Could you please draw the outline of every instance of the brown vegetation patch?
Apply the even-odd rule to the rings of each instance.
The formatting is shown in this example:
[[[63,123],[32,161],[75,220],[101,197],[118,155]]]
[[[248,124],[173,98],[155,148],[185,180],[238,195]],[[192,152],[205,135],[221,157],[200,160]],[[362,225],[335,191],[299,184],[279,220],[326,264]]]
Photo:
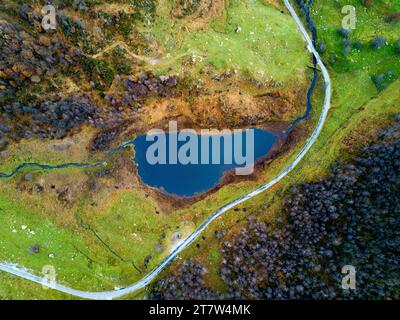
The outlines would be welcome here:
[[[228,1],[222,0],[184,0],[182,5],[182,1],[178,0],[174,0],[173,12],[172,14],[174,18],[187,18],[188,22],[185,26],[189,29],[194,29],[199,30],[205,27],[209,26],[210,21],[214,18],[221,17],[223,14]]]
[[[151,99],[141,110],[140,119],[147,124],[152,125],[161,121],[166,118],[182,117],[187,117],[195,124],[200,127],[225,127],[240,127],[260,124],[267,121],[280,120],[284,120],[296,117],[305,108],[303,100],[305,89],[300,87],[296,87],[270,90],[263,94],[259,94],[255,95],[248,92],[243,92],[237,88],[211,93],[203,93],[190,91],[179,96],[165,98],[163,99]]]
[[[282,1],[278,0],[263,0],[264,4],[271,6],[277,9],[282,9],[283,5],[282,6]]]
[[[389,118],[385,119],[380,118],[378,123],[377,119],[364,119],[356,128],[343,138],[342,143],[341,141],[341,146],[344,150],[349,152],[353,152],[360,149],[365,146],[371,143],[375,139],[378,132],[376,128],[388,126],[393,121]]]
[[[394,13],[387,15],[386,20],[388,23],[394,23],[392,24],[399,22],[400,20],[400,12],[395,12],[397,13]]]
[[[33,207],[38,206],[43,206],[42,213],[51,215],[61,227],[76,225],[74,214],[76,206],[82,199],[82,195],[86,190],[88,175],[80,173],[76,174],[70,172],[66,174],[52,172],[45,175],[37,176],[33,173],[29,173],[20,177],[17,183],[17,189],[25,199],[24,202],[31,202]]]

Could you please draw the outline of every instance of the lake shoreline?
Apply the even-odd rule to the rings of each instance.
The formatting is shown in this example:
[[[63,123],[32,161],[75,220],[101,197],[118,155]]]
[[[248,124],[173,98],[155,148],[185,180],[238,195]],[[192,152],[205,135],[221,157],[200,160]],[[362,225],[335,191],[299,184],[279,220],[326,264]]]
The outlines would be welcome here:
[[[135,167],[134,172],[135,178],[139,181],[140,187],[151,192],[153,196],[156,200],[166,212],[177,209],[181,209],[189,206],[208,197],[227,185],[244,181],[258,181],[261,172],[264,168],[278,157],[291,149],[296,140],[303,135],[304,129],[297,127],[287,135],[282,132],[287,128],[287,122],[276,122],[268,122],[252,127],[259,129],[267,130],[275,134],[277,139],[273,146],[266,155],[257,159],[254,164],[254,171],[251,175],[245,176],[237,176],[234,169],[225,172],[217,184],[210,189],[191,196],[184,196],[171,194],[159,188],[153,187],[145,183],[140,176],[138,171],[138,167],[133,156],[132,161]],[[247,128],[240,128],[244,130]]]

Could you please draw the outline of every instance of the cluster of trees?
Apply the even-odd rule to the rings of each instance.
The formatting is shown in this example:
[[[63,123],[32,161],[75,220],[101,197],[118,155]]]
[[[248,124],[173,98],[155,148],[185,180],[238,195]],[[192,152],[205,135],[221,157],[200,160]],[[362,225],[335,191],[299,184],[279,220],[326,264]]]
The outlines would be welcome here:
[[[91,102],[87,96],[80,95],[73,98],[66,98],[55,100],[49,100],[28,104],[16,102],[6,105],[0,106],[0,151],[6,150],[10,141],[18,141],[24,138],[55,139],[61,139],[70,134],[78,132],[83,125],[89,125],[101,130],[92,143],[91,150],[94,151],[105,150],[109,148],[111,143],[121,132],[127,120],[133,113],[112,106],[105,108],[99,108]]]
[[[260,222],[251,222],[248,228],[243,230],[241,236],[232,241],[227,242],[223,248],[225,266],[220,272],[229,287],[229,297],[236,298],[310,299],[341,298],[399,298],[400,268],[399,254],[400,234],[399,227],[400,199],[400,123],[381,134],[385,139],[362,150],[362,155],[350,164],[338,164],[329,177],[321,182],[297,186],[290,191],[290,196],[285,202],[287,220],[278,230]],[[353,291],[343,290],[341,286],[342,277],[341,268],[345,265],[354,265],[357,271],[357,289]]]
[[[328,177],[320,182],[303,184],[293,187],[284,201],[285,212],[273,224],[257,221],[250,215],[248,227],[242,229],[240,234],[226,241],[221,248],[223,256],[220,274],[228,289],[223,297],[237,299],[381,299],[389,298],[398,299],[400,295],[400,221],[400,116],[397,123],[392,127],[381,132],[379,141],[362,149],[359,156],[350,163],[337,163]],[[203,273],[189,273],[189,269],[184,272],[168,278],[168,283],[163,288],[181,288],[177,283],[185,283],[182,277],[196,280],[201,286]],[[342,280],[344,276],[341,272],[344,265],[353,265],[356,270],[356,290],[346,290],[342,288]],[[180,296],[174,296],[172,289],[166,296],[159,286],[155,290],[157,298],[193,298],[187,291],[180,291]],[[200,299],[206,296],[195,296]],[[202,291],[196,287],[196,292]]]
[[[389,70],[388,72],[379,74],[374,76],[371,78],[375,85],[379,91],[382,91],[388,87],[390,83],[394,80],[394,76],[392,72]]]
[[[60,70],[66,70],[79,64],[82,54],[79,49],[69,48],[55,36],[45,35],[41,35],[35,38],[23,30],[18,24],[8,23],[3,20],[0,23],[0,71],[2,75],[0,79],[0,102],[5,101],[11,101],[16,98],[18,90],[25,87],[31,83],[38,84],[46,77],[52,77]]]
[[[202,265],[189,261],[184,261],[177,272],[169,277],[162,279],[157,283],[151,292],[149,298],[155,300],[173,300],[177,299],[184,300],[214,300],[223,297],[220,295],[205,287],[204,275],[208,272]]]
[[[357,49],[361,49],[363,46],[362,42],[358,40],[354,41],[350,40],[349,38],[352,33],[352,29],[339,28],[337,32],[339,36],[343,38],[344,55],[348,55],[350,52],[352,48]],[[382,36],[377,35],[379,36],[374,37],[369,43],[370,47],[376,50],[378,50],[388,45],[390,45],[389,44],[386,39]],[[394,43],[394,47],[397,54],[398,41],[399,42],[400,42],[400,39]],[[322,44],[320,43],[323,47],[327,47],[326,46],[322,41]],[[322,51],[325,52],[326,50]]]
[[[46,101],[41,103],[26,105],[16,102],[9,105],[0,106],[0,135],[15,139],[36,137],[43,138],[59,139],[65,137],[68,132],[74,128],[78,128],[83,123],[93,123],[99,119],[98,109],[86,98],[82,97],[75,99],[63,99],[56,101]]]
[[[125,89],[133,99],[140,99],[149,97],[153,95],[163,96],[167,96],[173,88],[176,88],[179,83],[179,76],[166,76],[168,75],[157,77],[150,72],[147,73],[142,75],[136,79],[127,79],[124,84],[125,84]]]

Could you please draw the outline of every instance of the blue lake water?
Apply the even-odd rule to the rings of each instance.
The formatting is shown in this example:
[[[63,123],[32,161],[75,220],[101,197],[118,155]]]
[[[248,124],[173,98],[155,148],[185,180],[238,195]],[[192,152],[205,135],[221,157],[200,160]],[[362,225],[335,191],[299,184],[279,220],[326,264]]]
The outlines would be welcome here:
[[[204,158],[200,159],[202,155],[207,148],[207,144],[201,144],[201,135],[197,133],[198,143],[196,152],[199,164],[182,164],[178,159],[177,164],[171,164],[170,153],[166,152],[166,163],[150,164],[147,155],[150,146],[154,144],[157,140],[151,141],[146,141],[146,135],[139,136],[132,142],[135,149],[135,155],[134,159],[138,167],[138,173],[143,182],[148,185],[159,189],[169,194],[181,196],[192,196],[209,190],[216,186],[220,181],[224,173],[237,168],[245,168],[244,161],[236,161],[237,157],[237,150],[241,151],[241,155],[246,156],[247,145],[245,131],[231,135],[232,143],[232,148],[227,148],[223,149],[226,136],[221,134],[213,135],[208,135],[210,142],[208,146],[209,158],[208,165]],[[259,129],[254,129],[254,160],[266,156],[273,146],[277,139],[276,135],[268,131]],[[213,164],[213,154],[218,153],[218,147],[212,148],[211,137],[217,137],[221,139],[219,153],[221,155],[220,164]],[[177,141],[177,154],[189,139],[189,137],[184,141]],[[166,133],[166,150],[169,150],[170,138],[173,139],[170,133]],[[229,154],[224,155],[224,150],[231,151],[232,163],[225,161],[225,156],[229,160]],[[160,155],[157,151],[154,155]],[[191,154],[190,151],[184,154]],[[236,145],[233,141],[237,141]]]

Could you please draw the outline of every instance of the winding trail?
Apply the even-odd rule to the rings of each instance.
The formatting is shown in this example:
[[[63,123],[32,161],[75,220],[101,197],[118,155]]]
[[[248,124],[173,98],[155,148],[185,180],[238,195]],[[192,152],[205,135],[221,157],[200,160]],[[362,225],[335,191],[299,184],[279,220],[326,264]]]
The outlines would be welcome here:
[[[98,53],[90,56],[91,58],[96,59],[103,56],[106,53],[116,48],[117,47],[121,47],[126,51],[128,55],[137,60],[146,62],[147,63],[151,63],[152,60],[155,60],[155,58],[151,58],[144,56],[138,55],[134,53],[129,49],[128,45],[122,41],[118,41],[110,45]]]
[[[161,264],[139,281],[123,289],[114,291],[96,292],[81,291],[70,288],[57,283],[47,283],[42,278],[35,275],[29,271],[17,265],[9,263],[0,263],[0,270],[49,287],[56,290],[82,298],[88,299],[109,300],[121,297],[134,292],[145,287],[170,263],[201,234],[203,230],[215,220],[226,212],[238,205],[256,196],[272,187],[281,180],[295,168],[308,152],[315,142],[322,130],[330,108],[331,94],[331,82],[329,74],[318,53],[315,48],[313,40],[309,36],[299,17],[289,1],[290,0],[283,0],[290,13],[296,22],[302,34],[308,45],[308,50],[310,51],[321,70],[325,81],[325,97],[322,112],[315,129],[303,148],[291,164],[280,173],[277,177],[250,193],[233,201],[216,211],[205,221],[188,237],[178,246],[174,250]]]

